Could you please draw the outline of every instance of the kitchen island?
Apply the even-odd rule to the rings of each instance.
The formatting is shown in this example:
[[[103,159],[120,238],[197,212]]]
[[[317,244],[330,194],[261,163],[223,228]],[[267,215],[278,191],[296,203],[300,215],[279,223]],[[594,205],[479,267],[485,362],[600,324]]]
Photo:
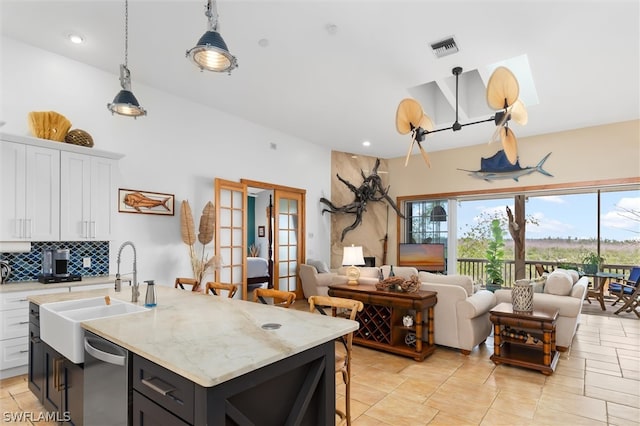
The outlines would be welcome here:
[[[141,424],[142,415],[136,411],[136,398],[162,412],[186,424],[333,424],[335,406],[334,339],[357,329],[356,322],[254,303],[190,292],[157,285],[158,306],[147,312],[82,322],[83,328],[129,351],[132,356],[132,379],[129,388],[134,390],[133,424]],[[28,299],[35,304],[107,295],[128,302],[132,293],[126,286],[120,293],[105,289],[83,292],[32,296]],[[193,389],[184,391],[193,394],[188,398],[177,398],[171,392],[163,393],[142,384],[156,377],[142,377],[146,374],[157,375],[170,384],[173,379],[190,383]]]

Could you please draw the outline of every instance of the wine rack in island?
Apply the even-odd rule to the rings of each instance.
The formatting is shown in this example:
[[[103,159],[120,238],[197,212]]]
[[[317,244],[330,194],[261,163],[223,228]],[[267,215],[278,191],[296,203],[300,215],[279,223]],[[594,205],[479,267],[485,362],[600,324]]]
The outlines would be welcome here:
[[[422,361],[435,350],[434,337],[434,317],[433,310],[437,301],[436,292],[424,291],[419,291],[411,293],[377,290],[374,285],[355,285],[338,284],[329,286],[329,295],[361,301],[364,305],[363,311],[359,312],[356,318],[360,325],[359,329],[354,332],[353,342],[360,345],[401,355],[411,357],[418,361]]]

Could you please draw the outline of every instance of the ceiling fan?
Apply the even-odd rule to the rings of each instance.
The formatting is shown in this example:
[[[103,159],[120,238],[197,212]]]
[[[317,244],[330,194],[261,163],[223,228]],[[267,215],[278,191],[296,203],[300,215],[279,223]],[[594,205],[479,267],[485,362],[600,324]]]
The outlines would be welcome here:
[[[426,164],[430,167],[429,157],[422,145],[426,135],[446,130],[458,131],[463,127],[490,121],[494,121],[497,128],[490,142],[501,140],[506,156],[511,164],[515,164],[517,160],[517,140],[512,130],[507,125],[512,118],[517,124],[526,125],[528,118],[526,109],[519,97],[519,85],[517,80],[510,70],[501,66],[494,70],[488,82],[486,96],[488,105],[496,111],[494,116],[482,120],[461,124],[458,118],[458,85],[459,76],[462,72],[461,66],[451,69],[456,78],[456,112],[455,121],[449,128],[435,129],[432,121],[424,112],[419,102],[414,99],[408,98],[402,100],[398,106],[396,114],[396,129],[401,134],[413,134],[405,162],[405,166],[407,166],[414,144],[418,145],[421,154]]]

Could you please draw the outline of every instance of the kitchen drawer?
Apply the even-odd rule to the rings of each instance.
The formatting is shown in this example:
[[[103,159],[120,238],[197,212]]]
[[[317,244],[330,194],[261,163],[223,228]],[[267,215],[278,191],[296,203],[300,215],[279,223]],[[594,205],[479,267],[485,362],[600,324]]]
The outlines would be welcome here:
[[[28,336],[0,341],[0,370],[27,365],[28,363]]]
[[[133,391],[133,417],[132,422],[133,426],[154,426],[158,425],[169,426],[188,426],[188,424],[181,419],[175,416],[136,391]]]
[[[0,313],[1,324],[0,333],[0,340],[9,339],[19,337],[24,337],[28,335],[29,313],[28,309],[24,308],[25,309],[17,309],[2,311]]]
[[[194,399],[195,387],[194,383],[183,377],[169,370],[141,357],[134,354],[133,359],[133,368],[132,372],[133,388],[162,407],[180,417],[188,423],[193,424],[194,420]]]
[[[36,294],[32,292],[9,292],[0,294],[0,311],[22,308],[26,309],[28,305],[28,301],[27,296],[34,294]]]
[[[23,308],[26,310],[28,306],[28,301],[27,297],[40,294],[58,293],[69,292],[69,287],[57,287],[57,288],[15,292],[8,292],[0,293],[0,311],[12,309]]]

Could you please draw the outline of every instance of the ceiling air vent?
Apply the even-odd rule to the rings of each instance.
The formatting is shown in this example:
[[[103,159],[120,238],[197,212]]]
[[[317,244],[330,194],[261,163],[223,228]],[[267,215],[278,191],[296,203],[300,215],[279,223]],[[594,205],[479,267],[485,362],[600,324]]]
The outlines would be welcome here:
[[[436,57],[441,58],[455,53],[459,51],[457,44],[453,37],[448,38],[430,44],[430,45]]]

